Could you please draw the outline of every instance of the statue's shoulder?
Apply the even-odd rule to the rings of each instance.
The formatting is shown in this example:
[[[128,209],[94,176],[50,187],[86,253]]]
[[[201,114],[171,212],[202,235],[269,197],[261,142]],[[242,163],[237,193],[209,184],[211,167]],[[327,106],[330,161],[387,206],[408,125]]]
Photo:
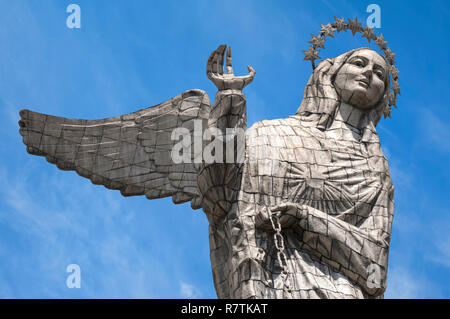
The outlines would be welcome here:
[[[291,116],[287,118],[269,120],[265,120],[254,123],[247,131],[247,135],[250,139],[262,136],[290,136],[298,138],[315,136],[319,138],[323,137],[323,133],[318,130],[307,123],[303,123],[299,117],[295,116]]]
[[[285,130],[291,128],[291,129],[300,127],[299,120],[293,117],[288,117],[288,118],[268,120],[264,120],[254,123],[247,131],[251,134],[255,134],[259,132],[262,133],[268,133],[268,134],[277,132],[281,135],[285,135]]]

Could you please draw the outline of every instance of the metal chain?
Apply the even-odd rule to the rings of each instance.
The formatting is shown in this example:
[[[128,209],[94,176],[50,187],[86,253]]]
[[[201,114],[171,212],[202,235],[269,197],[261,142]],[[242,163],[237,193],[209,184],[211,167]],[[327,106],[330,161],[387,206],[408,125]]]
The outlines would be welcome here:
[[[274,236],[273,236],[276,249],[277,249],[277,257],[279,264],[282,269],[281,276],[283,278],[284,286],[288,292],[291,292],[291,288],[288,279],[287,258],[284,251],[285,250],[284,241],[283,237],[281,233],[281,226],[279,218],[279,213],[272,213],[271,215],[269,210],[269,215],[273,230],[275,231]]]

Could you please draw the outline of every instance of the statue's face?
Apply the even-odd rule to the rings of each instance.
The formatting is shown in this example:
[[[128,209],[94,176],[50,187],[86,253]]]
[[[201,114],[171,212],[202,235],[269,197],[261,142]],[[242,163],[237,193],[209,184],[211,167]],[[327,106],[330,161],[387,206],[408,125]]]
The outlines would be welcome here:
[[[367,110],[373,107],[379,101],[383,94],[385,89],[385,80],[388,75],[387,66],[385,61],[379,54],[372,50],[366,49],[354,52],[340,69],[335,78],[335,87],[343,102],[347,103],[361,110]]]

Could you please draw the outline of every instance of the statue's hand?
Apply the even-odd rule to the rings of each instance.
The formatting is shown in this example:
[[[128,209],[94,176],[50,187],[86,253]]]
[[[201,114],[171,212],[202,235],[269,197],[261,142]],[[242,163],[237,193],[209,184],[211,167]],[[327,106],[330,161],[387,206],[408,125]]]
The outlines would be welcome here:
[[[265,211],[258,214],[256,218],[256,227],[261,229],[268,230],[268,231],[273,230],[273,225],[276,221],[274,217],[277,216],[281,227],[283,229],[291,228],[299,223],[301,219],[305,217],[307,212],[307,206],[288,202],[275,206],[271,207]]]
[[[234,76],[232,66],[231,50],[229,46],[228,48],[226,56],[226,64],[227,72],[228,73],[224,74],[224,57],[227,46],[225,45],[220,45],[217,50],[213,51],[210,56],[208,60],[206,69],[208,78],[215,84],[219,91],[229,89],[242,91],[241,90],[250,83],[251,83],[256,73],[254,69],[250,66],[248,66],[249,74],[245,76]]]

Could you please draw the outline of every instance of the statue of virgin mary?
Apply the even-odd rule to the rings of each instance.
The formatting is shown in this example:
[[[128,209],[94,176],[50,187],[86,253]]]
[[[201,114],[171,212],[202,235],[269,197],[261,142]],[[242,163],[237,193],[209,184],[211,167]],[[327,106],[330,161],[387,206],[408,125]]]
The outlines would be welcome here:
[[[75,170],[78,174],[110,189],[120,190],[124,196],[143,195],[150,199],[170,196],[176,204],[190,201],[193,209],[202,208],[209,222],[210,254],[215,289],[219,298],[382,298],[386,287],[389,245],[394,208],[393,189],[387,161],[382,152],[376,126],[388,106],[391,69],[383,56],[368,48],[352,50],[337,57],[324,60],[315,68],[305,88],[302,102],[296,114],[285,119],[263,120],[246,129],[246,99],[241,90],[254,79],[255,71],[249,66],[249,75],[236,77],[233,73],[230,49],[222,45],[210,55],[207,64],[207,75],[218,89],[212,108],[205,91],[189,90],[161,104],[122,116],[98,120],[67,119],[26,110],[20,112],[20,133],[29,153],[42,156],[62,170]],[[182,127],[196,136],[196,121],[200,119],[208,123],[207,128],[225,132],[228,128],[245,130],[245,147],[234,149],[235,155],[242,154],[242,160],[196,161],[198,154],[188,154],[188,161],[175,161],[171,158],[176,142],[171,138],[175,129]]]
[[[199,187],[203,195],[204,209],[210,219],[211,259],[216,290],[220,298],[369,298],[382,297],[385,290],[390,236],[394,209],[393,188],[387,161],[382,152],[376,126],[387,104],[389,88],[389,68],[383,56],[368,48],[360,48],[323,61],[316,67],[307,84],[300,107],[295,115],[285,119],[265,120],[256,123],[246,131],[245,158],[242,165],[226,164],[206,164],[199,176]],[[229,84],[220,84],[219,78],[229,82],[231,78],[213,72],[214,59],[209,75],[219,88],[212,114],[219,114],[208,124],[226,127],[245,124],[234,120],[245,118],[245,99],[240,90],[226,88]],[[273,216],[280,223],[275,228]],[[218,54],[223,55],[223,46]],[[249,67],[251,77],[254,71]]]

